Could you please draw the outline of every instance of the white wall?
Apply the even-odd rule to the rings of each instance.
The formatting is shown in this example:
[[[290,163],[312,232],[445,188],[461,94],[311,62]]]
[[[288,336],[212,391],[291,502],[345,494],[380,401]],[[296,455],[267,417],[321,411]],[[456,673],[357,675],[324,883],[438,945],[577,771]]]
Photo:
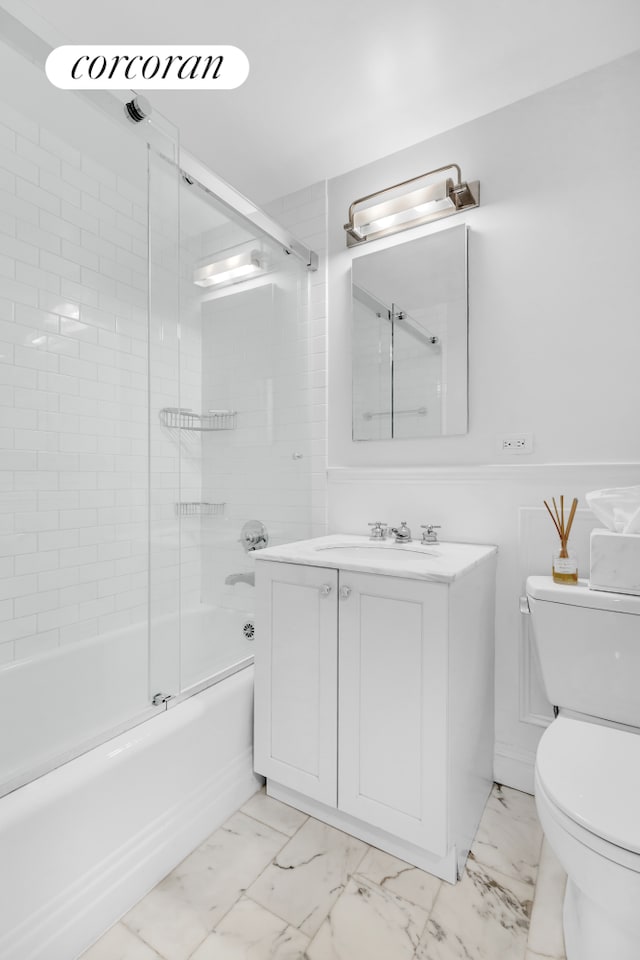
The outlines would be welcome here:
[[[546,496],[578,496],[582,502],[575,529],[581,576],[588,576],[588,532],[597,523],[584,508],[584,492],[597,487],[640,482],[640,379],[636,370],[640,349],[640,272],[637,261],[640,244],[640,198],[624,185],[640,164],[640,129],[635,121],[640,83],[640,54],[634,54],[329,182],[329,529],[363,532],[368,521],[441,523],[441,538],[499,544],[496,627],[496,777],[515,786],[531,790],[534,749],[551,712],[542,693],[526,626],[517,609],[526,573],[548,573],[555,534],[541,502]],[[481,206],[464,216],[469,226],[469,431],[467,436],[364,443],[351,442],[351,367],[349,273],[353,252],[346,250],[342,225],[349,205],[355,198],[452,161],[459,163],[466,178],[481,180]],[[510,459],[498,450],[497,436],[522,431],[535,435],[532,455]],[[448,226],[459,218],[368,245],[373,250]]]
[[[330,320],[330,360],[329,461],[331,465],[483,463],[496,461],[496,435],[523,430],[534,434],[533,463],[638,459],[640,448],[637,426],[640,272],[637,265],[640,240],[639,196],[625,184],[640,165],[640,127],[635,121],[640,74],[640,52],[329,182]],[[466,437],[353,445],[350,436],[350,400],[349,271],[353,251],[346,250],[342,225],[354,198],[454,160],[461,165],[464,177],[481,180],[481,206],[464,215],[469,227],[469,282],[470,428]],[[441,225],[406,232],[393,240],[401,243]],[[368,244],[368,249],[381,249],[385,240]],[[459,220],[441,221],[444,230]]]

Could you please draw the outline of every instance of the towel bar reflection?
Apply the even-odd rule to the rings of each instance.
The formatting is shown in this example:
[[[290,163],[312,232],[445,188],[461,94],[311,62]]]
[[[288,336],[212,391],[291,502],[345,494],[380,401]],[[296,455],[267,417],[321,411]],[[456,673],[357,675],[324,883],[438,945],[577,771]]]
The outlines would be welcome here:
[[[425,416],[427,413],[427,408],[424,406],[414,409],[393,411],[394,416],[407,415],[412,415]],[[392,415],[392,411],[382,411],[378,412],[367,412],[363,413],[363,418],[366,420],[370,420],[374,418],[388,416]]]

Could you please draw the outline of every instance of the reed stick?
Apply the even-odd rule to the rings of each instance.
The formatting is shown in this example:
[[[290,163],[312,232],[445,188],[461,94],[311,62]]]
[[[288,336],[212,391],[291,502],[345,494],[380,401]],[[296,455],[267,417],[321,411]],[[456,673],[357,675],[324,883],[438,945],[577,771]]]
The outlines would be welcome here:
[[[572,504],[566,529],[565,534],[565,539],[568,541],[572,525],[575,515],[578,504],[578,499],[574,497]]]
[[[546,500],[543,501],[546,508],[553,522],[560,539],[560,551],[559,556],[562,558],[568,558],[568,540],[578,504],[578,498],[573,498],[572,504],[566,525],[565,524],[564,495],[560,495],[560,509],[559,509],[554,496],[552,499],[553,507],[553,513]]]
[[[544,502],[545,507],[546,507],[560,537],[561,539],[561,534],[559,526],[546,500],[542,502]]]

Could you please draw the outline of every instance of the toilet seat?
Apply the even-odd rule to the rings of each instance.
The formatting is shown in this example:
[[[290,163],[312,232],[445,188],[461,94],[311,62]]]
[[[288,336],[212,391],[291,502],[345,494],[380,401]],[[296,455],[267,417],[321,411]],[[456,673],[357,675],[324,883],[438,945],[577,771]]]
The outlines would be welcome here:
[[[539,745],[536,760],[536,793],[562,827],[579,841],[604,857],[640,873],[640,819],[637,814],[640,794],[640,734],[626,730],[560,715],[544,733]]]

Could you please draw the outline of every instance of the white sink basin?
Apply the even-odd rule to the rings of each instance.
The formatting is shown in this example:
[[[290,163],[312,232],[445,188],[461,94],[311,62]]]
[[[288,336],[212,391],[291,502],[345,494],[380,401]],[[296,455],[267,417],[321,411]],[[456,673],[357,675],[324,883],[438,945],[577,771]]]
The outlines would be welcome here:
[[[353,550],[386,550],[384,551],[396,550],[402,552],[414,552],[425,556],[438,557],[441,555],[437,550],[433,549],[419,541],[414,541],[407,543],[399,543],[393,540],[368,540],[364,541],[360,540],[350,540],[344,539],[344,542],[336,543],[320,543],[314,549],[318,551]]]
[[[489,554],[495,552],[496,547],[471,544],[441,542],[436,545],[425,546],[419,541],[403,544],[391,539],[383,541],[373,541],[367,536],[337,534],[275,546],[254,553],[255,561],[268,560],[280,562],[299,563],[324,567],[444,582],[450,582],[462,576]]]

